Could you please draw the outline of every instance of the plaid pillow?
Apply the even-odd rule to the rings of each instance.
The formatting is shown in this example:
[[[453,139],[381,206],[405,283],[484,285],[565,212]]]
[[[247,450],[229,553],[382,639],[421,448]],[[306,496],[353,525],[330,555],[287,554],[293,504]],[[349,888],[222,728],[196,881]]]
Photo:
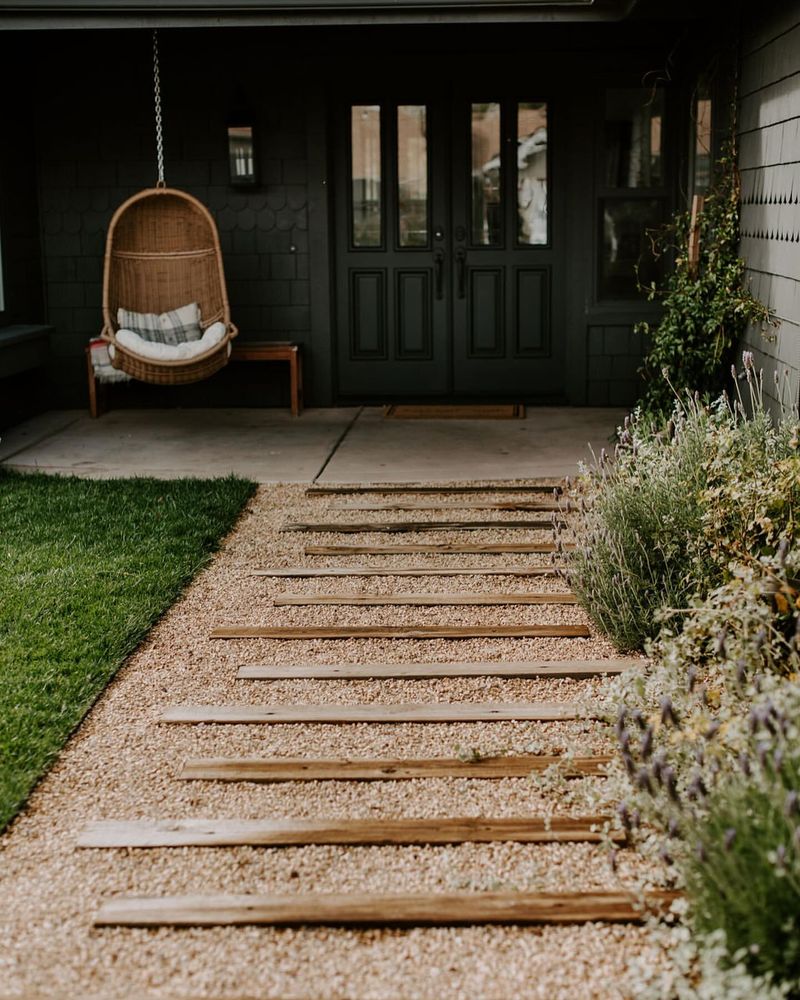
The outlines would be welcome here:
[[[147,341],[172,345],[199,340],[202,336],[203,332],[200,326],[200,310],[197,302],[189,304],[161,314],[143,314],[119,308],[117,316],[118,328],[132,330]]]

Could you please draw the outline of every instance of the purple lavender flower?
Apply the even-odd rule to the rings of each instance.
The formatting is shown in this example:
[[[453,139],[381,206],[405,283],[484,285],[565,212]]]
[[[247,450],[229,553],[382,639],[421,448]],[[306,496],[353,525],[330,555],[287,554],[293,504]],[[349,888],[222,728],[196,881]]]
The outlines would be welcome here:
[[[661,715],[661,721],[665,726],[668,722],[676,726],[680,723],[676,712],[669,697],[662,698],[660,703]]]

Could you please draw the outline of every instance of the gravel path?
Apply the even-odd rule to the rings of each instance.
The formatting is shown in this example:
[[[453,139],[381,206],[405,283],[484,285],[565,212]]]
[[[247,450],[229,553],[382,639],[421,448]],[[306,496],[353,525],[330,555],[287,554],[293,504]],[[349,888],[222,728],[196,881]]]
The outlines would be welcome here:
[[[368,783],[326,782],[259,785],[175,781],[184,759],[199,756],[449,756],[467,750],[589,754],[610,750],[608,729],[598,722],[267,726],[165,726],[155,720],[170,705],[484,701],[591,701],[605,680],[464,678],[429,680],[320,680],[242,681],[235,676],[239,664],[610,658],[615,650],[601,638],[577,639],[272,641],[208,639],[212,626],[237,623],[282,625],[585,622],[579,606],[477,607],[271,607],[277,594],[565,590],[560,579],[499,577],[280,579],[253,577],[252,569],[270,566],[347,564],[347,557],[305,557],[307,543],[387,542],[387,535],[308,535],[278,532],[284,521],[328,519],[329,498],[306,498],[300,486],[262,488],[223,550],[126,663],[4,838],[0,888],[0,997],[28,994],[81,998],[180,997],[393,1000],[622,998],[626,962],[651,948],[644,928],[597,925],[533,928],[491,927],[376,930],[240,928],[173,930],[92,929],[91,919],[107,896],[218,892],[569,890],[636,887],[652,875],[634,852],[621,852],[616,875],[603,849],[592,845],[467,844],[447,847],[313,847],[278,849],[75,850],[75,837],[91,819],[462,816],[584,812],[601,779],[571,781],[567,798],[546,781],[442,779]],[[489,564],[548,565],[549,555],[357,557],[358,564],[456,566]],[[548,531],[469,531],[474,542],[551,540]],[[455,532],[388,536],[395,541],[456,541]],[[408,513],[381,512],[380,519],[408,520]],[[437,520],[437,511],[415,511],[414,518]],[[367,519],[355,512],[337,511],[336,518]],[[499,512],[491,520],[515,520],[515,514]]]

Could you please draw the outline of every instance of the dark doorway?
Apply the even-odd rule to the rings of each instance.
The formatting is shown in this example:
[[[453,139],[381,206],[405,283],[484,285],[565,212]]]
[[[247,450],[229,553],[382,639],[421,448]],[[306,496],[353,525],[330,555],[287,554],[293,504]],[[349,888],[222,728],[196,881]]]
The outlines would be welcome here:
[[[353,103],[340,108],[335,125],[335,241],[338,395],[366,400],[436,397],[473,398],[560,398],[564,389],[564,339],[553,335],[561,305],[552,290],[558,287],[557,248],[561,241],[553,223],[552,175],[558,164],[549,140],[552,107],[534,93],[480,102],[473,98],[492,96],[475,88],[475,93],[444,93],[427,101]]]

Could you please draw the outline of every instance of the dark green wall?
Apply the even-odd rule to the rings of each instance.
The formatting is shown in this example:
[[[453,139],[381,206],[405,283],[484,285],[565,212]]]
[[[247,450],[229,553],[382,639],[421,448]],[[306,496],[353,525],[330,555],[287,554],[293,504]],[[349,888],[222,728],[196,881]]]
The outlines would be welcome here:
[[[564,322],[552,333],[566,342],[568,402],[619,405],[634,401],[640,344],[630,332],[635,321],[653,313],[642,300],[609,307],[594,300],[597,144],[604,85],[638,85],[649,71],[658,77],[671,57],[673,155],[669,164],[675,201],[680,196],[684,132],[688,125],[688,87],[674,49],[687,34],[686,26],[668,22],[655,31],[648,24],[579,26],[561,25],[345,29],[164,30],[161,36],[167,182],[188,190],[208,205],[219,225],[233,315],[245,339],[297,339],[304,347],[307,402],[327,406],[336,400],[332,352],[332,311],[329,149],[347,139],[332,128],[329,110],[337,100],[372,100],[376,81],[412,102],[427,99],[414,91],[415,67],[441,68],[468,83],[486,65],[514,67],[515,76],[551,80],[548,100],[570,92],[569,113],[553,125],[567,135],[561,172],[553,178],[553,209],[569,259],[566,283],[553,293],[565,296]],[[28,70],[30,110],[17,112],[14,82],[3,87],[3,112],[16,113],[9,133],[25,135],[22,155],[3,142],[0,164],[9,160],[0,205],[18,206],[25,216],[12,252],[5,246],[6,261],[20,276],[15,308],[21,320],[45,319],[54,325],[51,405],[85,405],[84,345],[100,328],[102,261],[106,227],[116,205],[155,179],[149,30],[0,32],[0,54],[7,62],[12,52]],[[232,365],[207,382],[179,389],[139,386],[116,390],[136,405],[285,405],[288,401],[287,377],[281,366]],[[260,187],[251,191],[234,190],[228,183],[225,120],[243,93],[254,112],[260,155]],[[39,235],[44,263],[44,307],[38,289]],[[38,179],[38,223],[36,217],[34,180]]]

